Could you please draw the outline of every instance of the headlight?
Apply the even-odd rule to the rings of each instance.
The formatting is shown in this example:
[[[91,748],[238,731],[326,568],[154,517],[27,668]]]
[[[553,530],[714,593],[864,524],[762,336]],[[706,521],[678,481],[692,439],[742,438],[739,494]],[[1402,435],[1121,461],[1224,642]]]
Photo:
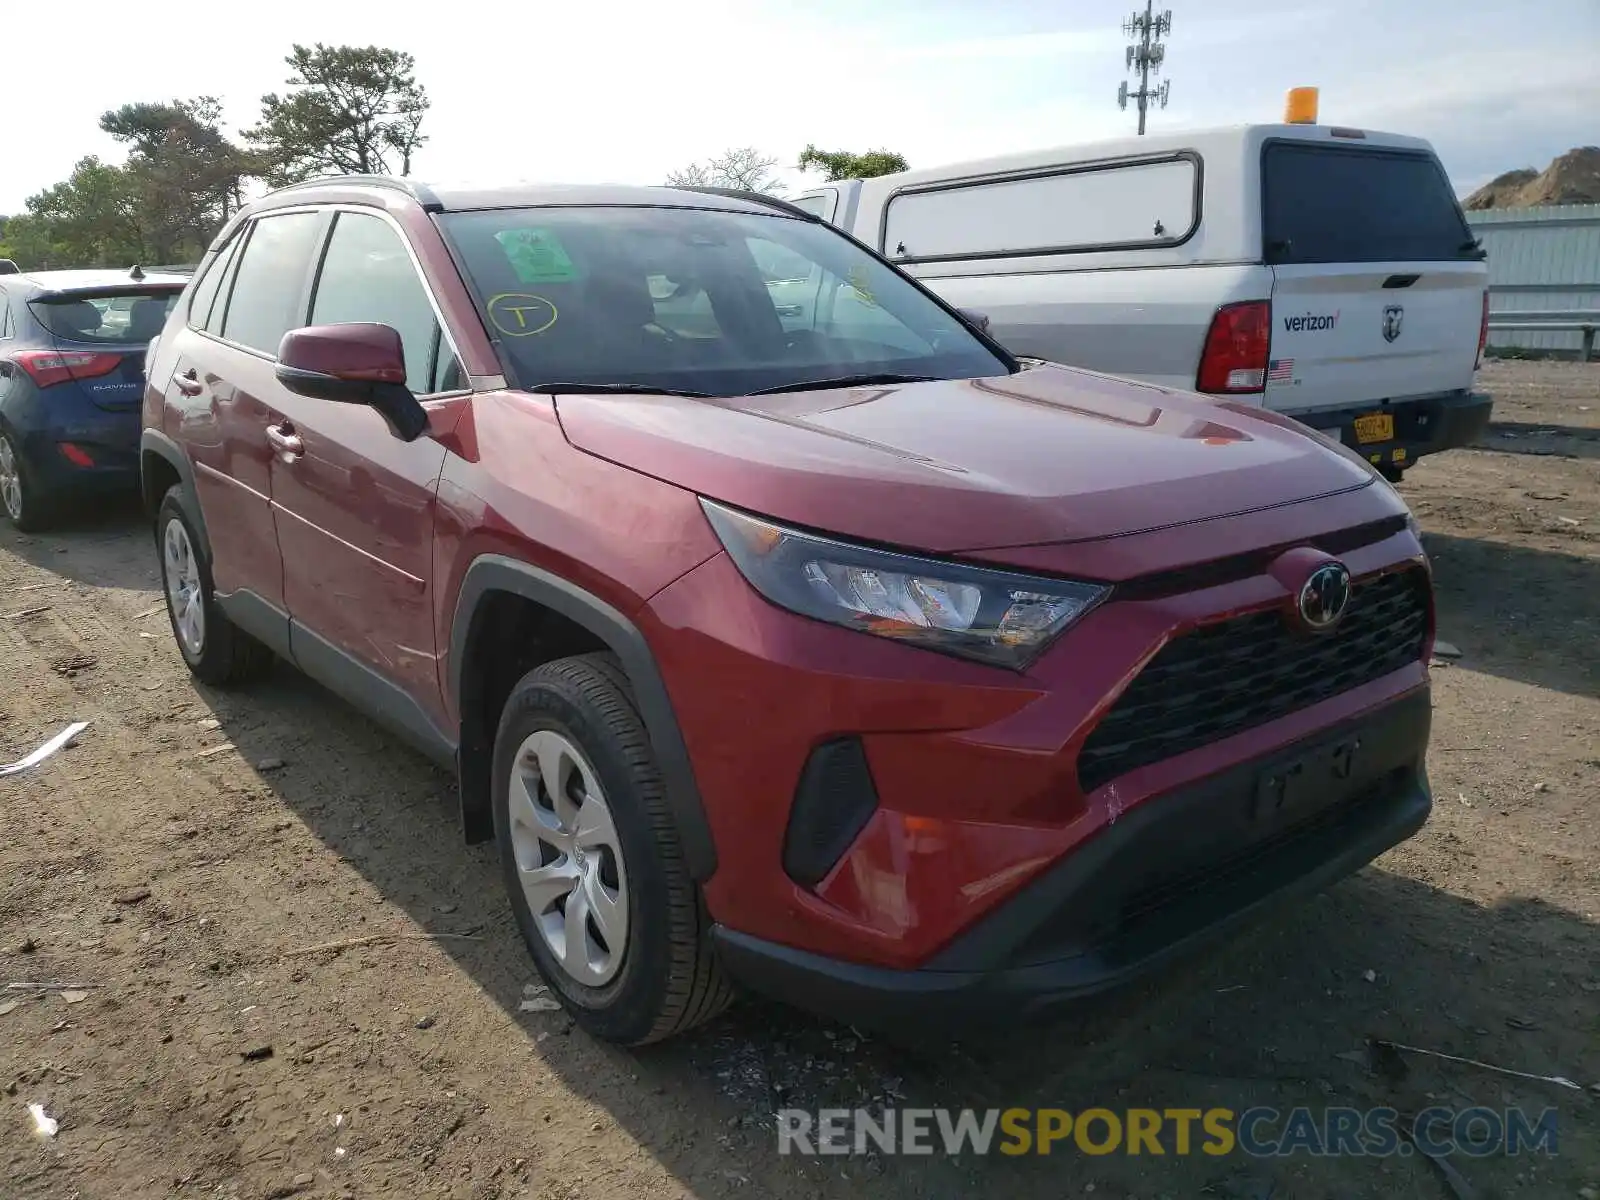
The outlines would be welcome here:
[[[775,605],[803,615],[861,631],[1016,670],[1024,669],[1063,631],[1108,594],[1106,586],[1027,576],[917,557],[845,543],[784,527],[702,498],[703,510],[737,567],[754,589]]]

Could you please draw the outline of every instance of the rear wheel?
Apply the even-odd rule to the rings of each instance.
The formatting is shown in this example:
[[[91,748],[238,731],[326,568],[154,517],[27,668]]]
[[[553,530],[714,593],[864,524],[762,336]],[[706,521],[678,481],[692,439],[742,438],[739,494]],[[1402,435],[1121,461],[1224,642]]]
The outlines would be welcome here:
[[[157,515],[156,534],[163,584],[172,630],[183,658],[193,674],[204,682],[221,685],[245,682],[266,673],[274,656],[266,646],[234,626],[215,601],[209,564],[199,549],[201,544],[184,507],[183,489],[176,485],[166,493]]]
[[[49,518],[49,506],[18,446],[9,432],[0,431],[0,511],[20,531],[32,531],[44,527]]]
[[[585,655],[549,662],[522,677],[505,705],[495,742],[493,770],[493,816],[505,882],[516,920],[541,975],[580,1025],[597,1037],[631,1046],[661,1040],[707,1020],[727,1006],[733,994],[714,957],[702,905],[665,803],[664,787],[624,673],[610,655]]]

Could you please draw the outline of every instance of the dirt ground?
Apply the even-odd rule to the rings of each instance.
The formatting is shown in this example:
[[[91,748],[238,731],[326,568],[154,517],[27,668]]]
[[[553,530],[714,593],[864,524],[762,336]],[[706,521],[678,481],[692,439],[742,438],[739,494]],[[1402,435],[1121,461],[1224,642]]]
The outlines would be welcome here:
[[[1579,1197],[1600,1178],[1600,907],[1600,365],[1491,363],[1482,382],[1497,395],[1496,425],[1481,447],[1425,460],[1402,485],[1424,527],[1438,577],[1441,633],[1463,656],[1435,673],[1434,818],[1420,835],[1320,898],[1098,1013],[1037,1031],[998,1030],[962,1044],[896,1048],[771,1004],[748,1002],[693,1036],[636,1054],[596,1045],[558,1013],[518,1011],[531,973],[486,850],[459,844],[450,780],[291,670],[246,693],[215,693],[191,682],[170,639],[146,528],[133,509],[32,539],[0,533],[0,761],[11,761],[75,718],[93,722],[76,744],[30,775],[0,780],[0,981],[89,983],[86,998],[0,994],[0,1196],[122,1200],[205,1196],[426,1197],[958,1197],[1450,1197],[1445,1177],[1422,1158],[1087,1157],[1071,1149],[1035,1159],[780,1159],[771,1114],[779,1106],[1164,1107],[1515,1105],[1559,1110],[1558,1156],[1452,1160],[1480,1196]],[[1375,1073],[1359,1051],[1372,1036],[1580,1083],[1582,1092],[1413,1055],[1405,1072]],[[35,1137],[27,1105],[41,1102],[61,1126],[53,1140]],[[379,934],[397,937],[335,951],[311,947]]]

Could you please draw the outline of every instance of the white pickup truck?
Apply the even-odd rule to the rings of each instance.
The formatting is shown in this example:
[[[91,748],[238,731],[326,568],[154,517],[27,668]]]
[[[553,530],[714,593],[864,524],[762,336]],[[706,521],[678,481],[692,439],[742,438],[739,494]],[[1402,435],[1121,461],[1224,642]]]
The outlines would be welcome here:
[[[827,184],[791,202],[854,235],[957,306],[987,315],[990,333],[1014,352],[1158,384],[1263,404],[1345,441],[1393,480],[1421,455],[1470,443],[1488,422],[1492,400],[1472,390],[1487,327],[1487,267],[1431,145],[1417,138],[1312,124],[1282,124],[1157,135]],[[802,316],[806,305],[806,280],[773,280]]]

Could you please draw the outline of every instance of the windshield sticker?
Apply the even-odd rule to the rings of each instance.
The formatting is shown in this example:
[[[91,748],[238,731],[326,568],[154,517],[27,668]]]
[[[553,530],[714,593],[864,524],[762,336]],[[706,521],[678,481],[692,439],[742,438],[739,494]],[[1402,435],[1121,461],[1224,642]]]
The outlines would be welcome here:
[[[513,269],[521,282],[535,284],[569,282],[579,277],[579,271],[554,232],[544,228],[532,228],[501,231],[495,235]]]
[[[489,298],[485,311],[496,330],[508,337],[526,337],[543,333],[556,323],[558,313],[555,305],[543,297],[521,293],[502,293]]]

